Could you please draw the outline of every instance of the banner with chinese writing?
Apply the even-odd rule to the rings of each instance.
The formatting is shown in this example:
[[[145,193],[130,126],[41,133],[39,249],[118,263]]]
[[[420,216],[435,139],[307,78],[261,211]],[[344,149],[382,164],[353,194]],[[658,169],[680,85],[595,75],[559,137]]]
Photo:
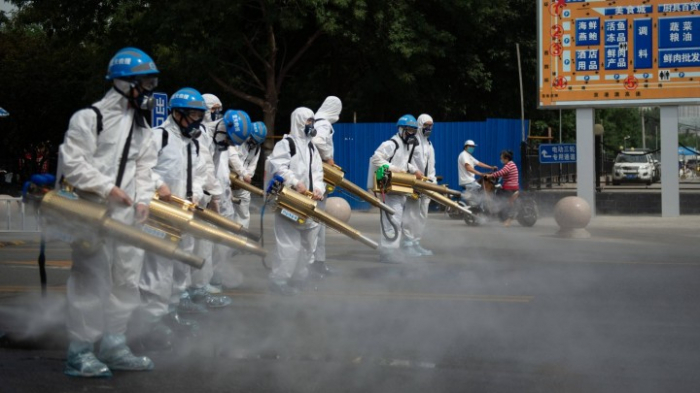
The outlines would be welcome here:
[[[539,72],[539,107],[544,108],[619,106],[688,105],[700,103],[700,0],[673,2],[657,0],[620,0],[616,1],[588,0],[538,0]]]

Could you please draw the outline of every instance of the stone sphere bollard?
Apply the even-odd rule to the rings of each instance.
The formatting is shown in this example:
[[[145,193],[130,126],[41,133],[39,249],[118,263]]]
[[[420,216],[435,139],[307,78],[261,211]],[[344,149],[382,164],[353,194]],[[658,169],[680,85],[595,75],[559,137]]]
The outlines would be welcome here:
[[[554,218],[560,228],[556,236],[563,238],[590,238],[590,233],[585,229],[590,222],[592,215],[591,207],[585,200],[579,197],[565,197],[556,204],[554,210]]]
[[[325,211],[332,216],[337,219],[347,224],[351,216],[351,209],[349,203],[345,199],[338,197],[329,197],[326,201]]]

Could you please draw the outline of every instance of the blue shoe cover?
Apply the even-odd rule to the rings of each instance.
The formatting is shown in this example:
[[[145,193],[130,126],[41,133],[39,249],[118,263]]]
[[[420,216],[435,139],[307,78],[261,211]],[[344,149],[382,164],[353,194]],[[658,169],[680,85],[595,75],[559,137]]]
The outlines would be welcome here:
[[[108,366],[111,370],[138,371],[146,371],[151,370],[155,367],[150,358],[144,356],[138,357],[132,354],[131,350],[126,346],[126,340],[124,335],[119,335],[105,334],[101,343],[98,358]]]
[[[91,343],[75,341],[70,343],[68,351],[67,360],[64,374],[75,377],[96,378],[104,378],[113,376],[110,369],[103,363],[96,358],[93,352],[93,346]]]

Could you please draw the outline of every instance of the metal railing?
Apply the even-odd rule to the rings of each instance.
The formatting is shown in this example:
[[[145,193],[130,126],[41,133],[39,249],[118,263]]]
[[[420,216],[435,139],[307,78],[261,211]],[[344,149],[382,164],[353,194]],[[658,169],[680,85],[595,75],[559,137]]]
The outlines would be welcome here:
[[[0,233],[7,232],[40,232],[39,222],[34,211],[28,211],[27,207],[21,198],[17,197],[0,196],[0,206],[4,206],[4,212],[3,217],[0,221],[3,225],[0,225]],[[18,217],[16,222],[13,221],[14,216],[13,211],[13,203],[18,207],[17,213]],[[2,222],[3,218],[5,222]]]

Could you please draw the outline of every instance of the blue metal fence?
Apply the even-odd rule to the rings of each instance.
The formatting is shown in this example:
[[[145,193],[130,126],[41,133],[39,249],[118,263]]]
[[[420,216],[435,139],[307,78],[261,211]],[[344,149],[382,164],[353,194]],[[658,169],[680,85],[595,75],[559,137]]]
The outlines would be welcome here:
[[[463,150],[463,145],[466,139],[473,139],[478,146],[474,156],[486,164],[500,166],[499,155],[501,150],[510,149],[515,153],[514,161],[520,164],[521,120],[497,119],[489,119],[483,122],[473,122],[435,123],[431,138],[436,154],[436,173],[443,178],[443,183],[449,184],[451,188],[458,188],[458,176],[457,157]],[[369,159],[379,145],[396,133],[395,123],[342,123],[334,125],[335,162],[346,171],[346,178],[364,188],[366,186],[369,167]],[[338,193],[334,195],[346,198],[353,209],[368,209],[370,205]]]

